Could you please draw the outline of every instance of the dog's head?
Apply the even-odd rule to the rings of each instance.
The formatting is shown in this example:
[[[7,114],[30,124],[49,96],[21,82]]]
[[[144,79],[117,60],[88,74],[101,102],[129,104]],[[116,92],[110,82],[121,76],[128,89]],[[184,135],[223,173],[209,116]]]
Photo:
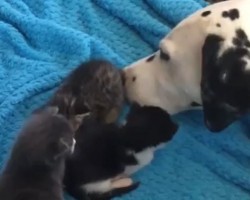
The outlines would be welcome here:
[[[126,75],[126,89],[128,98],[135,102],[162,107],[171,114],[185,110],[192,101],[203,105],[206,125],[212,131],[218,131],[222,130],[249,110],[250,94],[250,77],[249,72],[250,52],[248,52],[250,47],[248,21],[248,11],[243,8],[250,6],[249,1],[227,1],[211,5],[195,13],[184,20],[172,30],[172,32],[163,39],[160,45],[160,50],[153,56],[140,61],[125,69]],[[209,35],[209,33],[217,33],[214,35]]]
[[[167,111],[170,114],[174,114],[191,108],[192,103],[195,102],[201,104],[200,86],[201,74],[201,47],[204,41],[204,37],[207,35],[206,31],[207,25],[211,23],[212,19],[204,21],[200,10],[198,13],[186,18],[182,21],[168,34],[160,42],[158,51],[132,64],[124,69],[124,75],[126,95],[129,101],[137,103],[141,105],[151,105],[160,107]]]
[[[232,39],[232,43],[228,43],[226,39],[218,35],[208,35],[205,41],[202,51],[202,55],[203,59],[202,64],[203,71],[202,69],[201,93],[203,104],[205,123],[210,130],[214,132],[218,132],[224,129],[248,111],[250,107],[250,53],[248,49],[250,45],[250,43],[244,30],[240,29],[235,29],[235,35]]]
[[[168,113],[173,114],[180,112],[189,108],[193,101],[200,103],[199,82],[200,84],[200,68],[195,66],[200,66],[200,51],[198,51],[196,42],[186,41],[185,32],[180,28],[169,35],[160,42],[159,50],[151,55],[132,64],[124,69],[124,79],[126,96],[129,101],[137,103],[141,105],[151,105],[160,107],[168,112]],[[197,36],[197,43],[198,43],[201,36]]]

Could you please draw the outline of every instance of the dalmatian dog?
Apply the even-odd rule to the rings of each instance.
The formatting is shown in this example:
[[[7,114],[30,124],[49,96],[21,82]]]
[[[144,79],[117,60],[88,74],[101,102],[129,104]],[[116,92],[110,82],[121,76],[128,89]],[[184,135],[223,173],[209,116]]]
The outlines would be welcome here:
[[[203,109],[205,124],[208,129],[213,132],[218,132],[226,128],[233,122],[245,114],[250,110],[250,42],[248,37],[250,37],[250,0],[231,0],[213,4],[199,10],[192,14],[177,25],[166,37],[161,40],[158,51],[126,67],[123,72],[125,79],[125,87],[127,99],[132,102],[136,102],[142,105],[153,105],[158,106],[173,114],[181,112],[191,108],[195,105],[201,105]]]

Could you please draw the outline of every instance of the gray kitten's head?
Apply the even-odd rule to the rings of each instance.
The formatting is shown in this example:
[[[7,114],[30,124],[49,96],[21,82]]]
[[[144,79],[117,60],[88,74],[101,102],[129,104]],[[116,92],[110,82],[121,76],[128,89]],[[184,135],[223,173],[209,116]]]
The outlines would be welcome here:
[[[23,127],[14,147],[13,151],[13,155],[16,159],[25,156],[27,159],[27,163],[33,164],[37,163],[44,164],[51,164],[56,163],[67,156],[71,154],[74,148],[75,143],[74,136],[74,132],[72,127],[66,118],[58,113],[58,108],[54,107],[48,107],[35,111],[28,120]]]

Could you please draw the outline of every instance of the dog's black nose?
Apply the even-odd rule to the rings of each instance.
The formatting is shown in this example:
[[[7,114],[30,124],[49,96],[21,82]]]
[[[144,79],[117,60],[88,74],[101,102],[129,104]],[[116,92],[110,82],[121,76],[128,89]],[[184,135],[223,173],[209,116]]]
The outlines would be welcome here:
[[[125,85],[126,81],[126,74],[124,70],[121,70],[121,76],[122,84]]]

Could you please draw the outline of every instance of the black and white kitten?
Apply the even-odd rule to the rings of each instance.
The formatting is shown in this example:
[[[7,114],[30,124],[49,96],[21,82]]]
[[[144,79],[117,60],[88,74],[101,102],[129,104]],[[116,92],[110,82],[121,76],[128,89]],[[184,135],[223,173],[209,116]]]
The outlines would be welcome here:
[[[31,117],[22,129],[14,145],[9,158],[3,171],[0,177],[0,200],[63,200],[63,185],[62,183],[64,174],[65,162],[66,157],[70,155],[73,151],[75,142],[73,137],[74,133],[72,128],[63,116],[57,114],[58,110],[59,109],[52,107],[33,113]]]
[[[133,105],[128,115],[126,124],[120,127],[114,124],[104,124],[90,118],[84,120],[76,134],[76,146],[74,154],[67,160],[65,178],[64,182],[66,186],[66,190],[74,197],[79,200],[84,199],[87,192],[90,199],[110,199],[115,196],[120,196],[135,189],[139,186],[139,182],[134,183],[129,176],[141,168],[150,163],[153,158],[153,153],[157,148],[171,139],[177,130],[177,126],[170,118],[168,114],[160,108],[148,106],[142,107],[137,105]]]
[[[105,199],[104,196],[110,197],[117,193],[119,186],[116,186],[116,181],[124,171],[127,164],[135,164],[136,162],[133,156],[127,155],[125,147],[120,144],[119,131],[120,131],[118,126],[114,124],[106,124],[91,118],[85,118],[75,135],[76,143],[74,154],[67,160],[66,165],[65,179],[64,181],[67,191],[74,197],[79,200],[84,199],[86,192],[90,197],[90,199],[97,199],[98,194],[103,194],[102,198]],[[133,184],[131,180],[132,179],[124,178],[125,184],[124,188],[127,188],[128,192],[132,188],[137,187],[137,183]],[[95,194],[97,198],[94,198]]]
[[[140,169],[147,165],[153,160],[155,151],[163,147],[169,141],[170,141],[177,131],[179,126],[171,119],[169,114],[161,108],[153,106],[140,106],[137,104],[133,104],[130,111],[127,116],[125,124],[121,129],[121,141],[126,148],[129,155],[133,155],[137,163],[136,165],[126,166],[124,174],[130,175],[136,172]]]

